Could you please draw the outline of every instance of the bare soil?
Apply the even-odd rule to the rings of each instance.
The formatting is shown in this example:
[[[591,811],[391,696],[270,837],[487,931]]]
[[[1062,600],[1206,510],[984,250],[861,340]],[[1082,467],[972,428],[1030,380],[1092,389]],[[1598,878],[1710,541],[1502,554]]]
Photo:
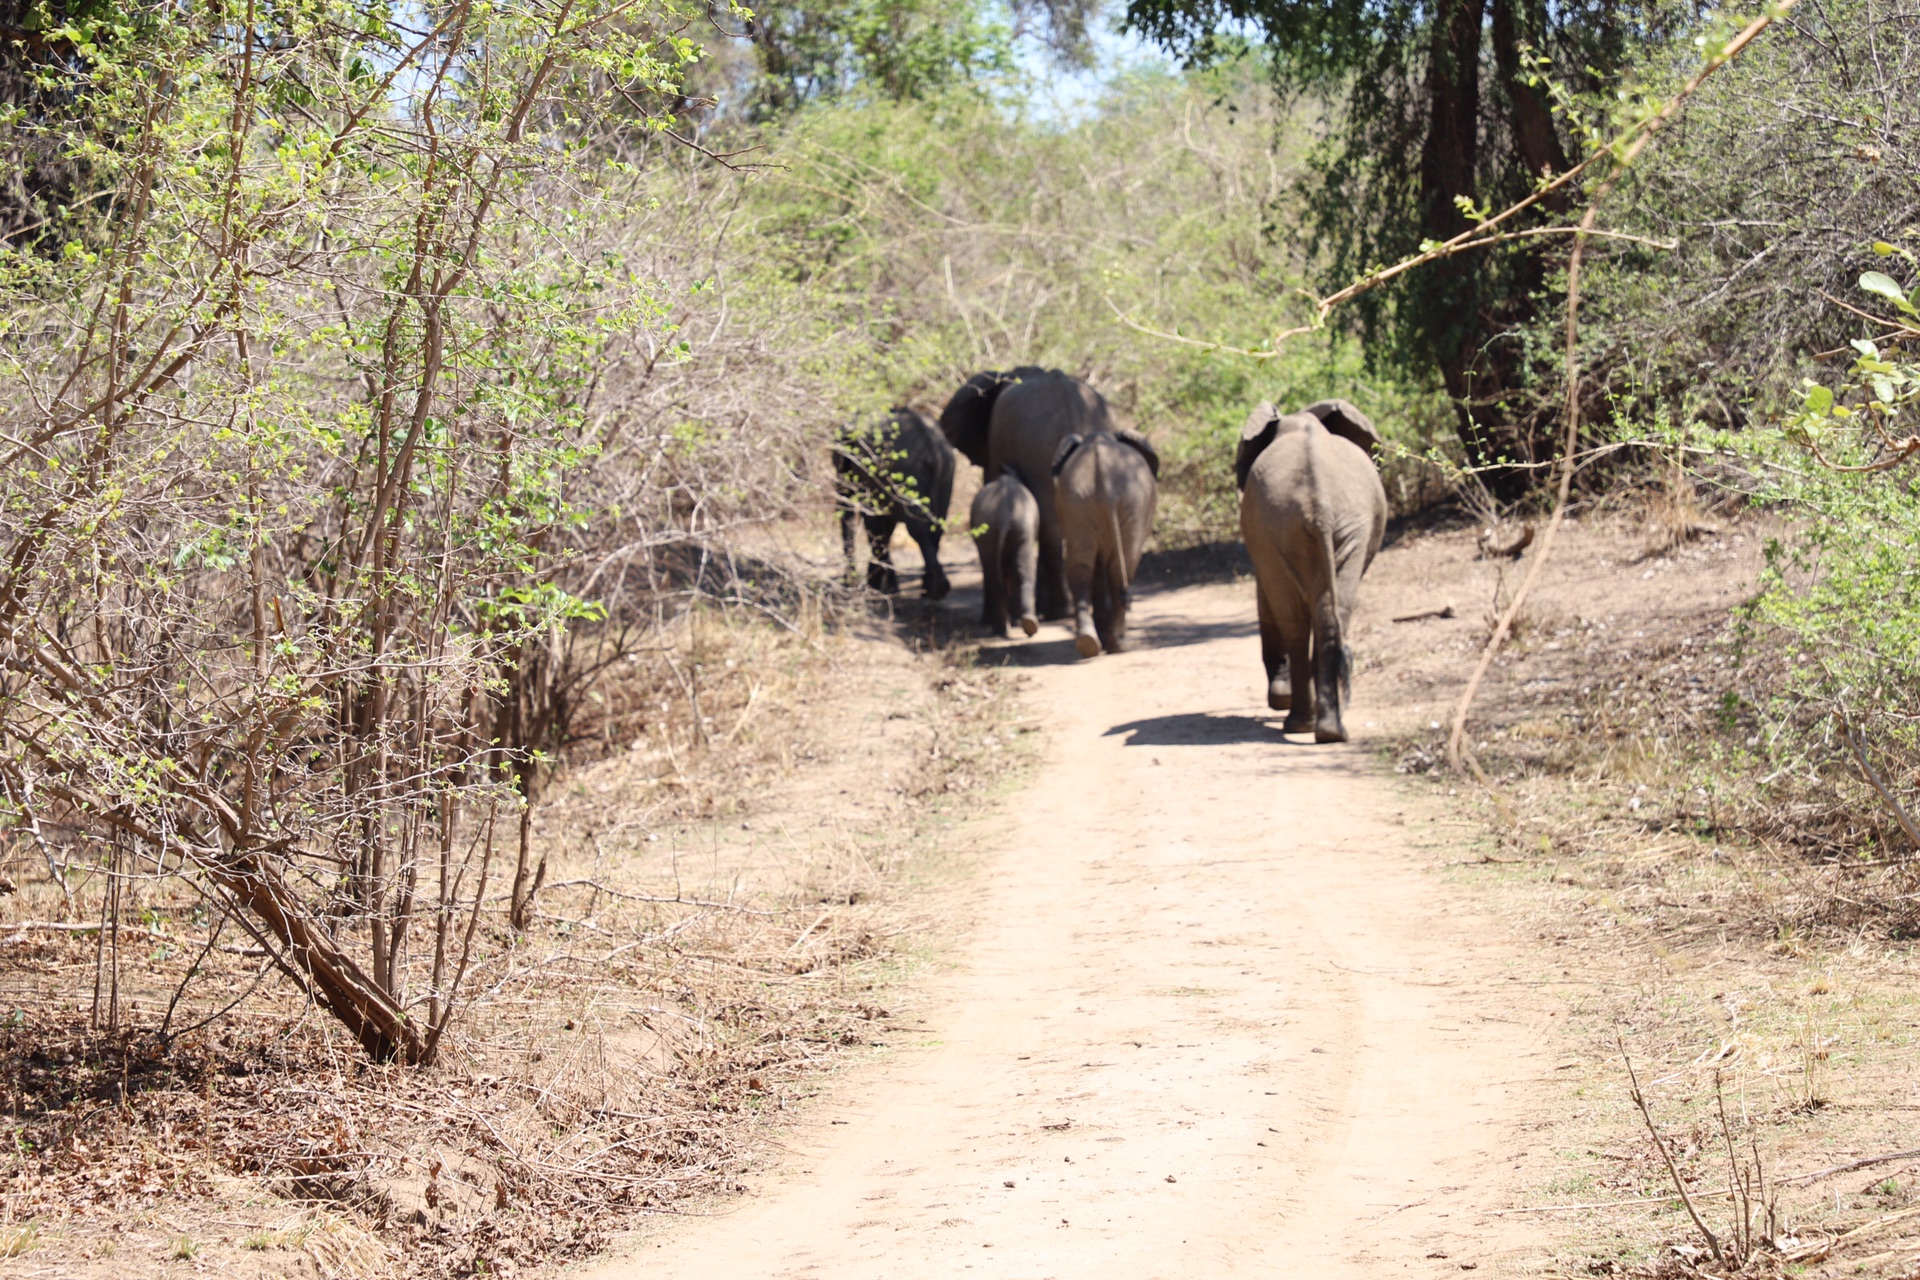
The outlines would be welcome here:
[[[1139,600],[1137,651],[1080,663],[1063,627],[987,653],[1026,672],[1021,704],[1045,725],[1043,763],[981,840],[991,852],[958,909],[973,926],[914,1004],[912,1042],[836,1080],[744,1202],[656,1229],[589,1274],[599,1280],[639,1276],[1127,1275],[1442,1275],[1521,1268],[1537,1253],[1532,1230],[1489,1215],[1515,1196],[1514,1159],[1534,1141],[1521,1126],[1543,1109],[1552,1070],[1548,1009],[1510,932],[1438,873],[1434,850],[1455,847],[1438,807],[1384,780],[1365,743],[1325,748],[1284,740],[1264,707],[1249,589],[1243,583],[1154,590]]]
[[[1911,1276],[1920,1272],[1920,1230],[1910,1213],[1920,1184],[1920,970],[1912,946],[1920,881],[1914,861],[1883,857],[1885,816],[1762,775],[1749,748],[1770,727],[1753,713],[1779,685],[1780,645],[1740,623],[1740,607],[1757,588],[1765,543],[1790,532],[1762,514],[1721,515],[1702,536],[1677,539],[1658,509],[1585,518],[1570,528],[1475,709],[1471,737],[1497,785],[1491,794],[1463,785],[1444,770],[1444,733],[1466,664],[1488,632],[1490,605],[1519,578],[1519,566],[1477,559],[1472,529],[1406,536],[1375,566],[1362,677],[1396,690],[1380,715],[1383,759],[1483,825],[1491,844],[1449,874],[1537,947],[1538,978],[1556,1006],[1558,1093],[1521,1172],[1530,1185],[1511,1216],[1530,1220],[1560,1274],[1727,1274],[1684,1207],[1628,1089],[1627,1059],[1637,1066],[1652,1115],[1706,1226],[1722,1243],[1750,1229],[1770,1242],[1745,1263],[1744,1274]],[[1459,618],[1388,621],[1451,599]]]

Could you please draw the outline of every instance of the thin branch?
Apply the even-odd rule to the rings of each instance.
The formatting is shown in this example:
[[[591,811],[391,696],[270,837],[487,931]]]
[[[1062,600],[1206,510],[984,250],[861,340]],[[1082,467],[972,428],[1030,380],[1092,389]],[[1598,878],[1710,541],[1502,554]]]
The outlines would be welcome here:
[[[1622,1040],[1617,1038],[1617,1044],[1630,1078],[1630,1097],[1637,1107],[1669,1173],[1670,1179],[1694,1224],[1706,1241],[1717,1263],[1724,1267],[1727,1261],[1718,1238],[1705,1224],[1694,1204],[1667,1145],[1658,1130],[1641,1089],[1636,1072]]]

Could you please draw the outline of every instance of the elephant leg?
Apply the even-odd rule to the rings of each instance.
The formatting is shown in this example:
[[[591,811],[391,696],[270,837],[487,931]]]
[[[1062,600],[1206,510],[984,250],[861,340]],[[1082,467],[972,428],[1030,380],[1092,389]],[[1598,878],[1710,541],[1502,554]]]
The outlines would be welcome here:
[[[1095,621],[1101,643],[1107,653],[1119,653],[1127,648],[1127,615],[1130,602],[1130,594],[1122,571],[1123,563],[1118,554],[1113,557],[1104,557],[1096,570],[1096,598]]]
[[[1315,694],[1310,657],[1310,631],[1304,627],[1297,627],[1287,635],[1286,660],[1291,685],[1290,708],[1282,727],[1284,733],[1303,733],[1314,725]]]
[[[921,552],[923,561],[923,593],[930,601],[944,598],[950,592],[950,583],[939,561],[939,549],[942,533],[938,524],[927,518],[910,518],[907,522],[908,532]]]
[[[1003,637],[1007,631],[1007,588],[1003,573],[1004,551],[998,539],[990,532],[979,543],[982,574],[983,601],[981,622],[990,634]]]
[[[1035,595],[1038,564],[1038,544],[1033,538],[1020,539],[1011,556],[1010,581],[1007,604],[1010,610],[1017,612],[1020,627],[1027,636],[1035,635],[1038,628],[1035,601]]]
[[[1346,680],[1347,653],[1339,620],[1331,600],[1323,597],[1315,606],[1313,619],[1314,679],[1316,698],[1314,732],[1316,742],[1345,742],[1347,738],[1342,719],[1342,695]]]
[[[1089,550],[1086,554],[1070,558],[1066,565],[1066,577],[1072,603],[1076,650],[1082,657],[1091,658],[1100,654],[1101,646],[1095,623],[1095,595],[1102,587],[1095,555]]]
[[[1339,587],[1338,631],[1341,638],[1340,659],[1340,692],[1343,704],[1351,698],[1351,678],[1353,663],[1351,647],[1345,644],[1344,638],[1351,630],[1351,618],[1365,566],[1356,556],[1346,565],[1340,567],[1337,576]]]
[[[1066,618],[1074,598],[1061,538],[1057,526],[1051,529],[1043,524],[1038,541],[1038,568],[1036,592],[1040,618],[1050,620]]]
[[[869,589],[889,595],[897,594],[899,589],[898,575],[891,561],[890,546],[898,520],[895,515],[870,516],[866,520],[870,557],[867,573],[867,585]]]
[[[1286,646],[1276,615],[1265,590],[1256,582],[1256,601],[1261,644],[1261,655],[1267,679],[1267,699],[1270,710],[1288,711],[1292,704],[1291,692],[1287,677],[1289,666]]]

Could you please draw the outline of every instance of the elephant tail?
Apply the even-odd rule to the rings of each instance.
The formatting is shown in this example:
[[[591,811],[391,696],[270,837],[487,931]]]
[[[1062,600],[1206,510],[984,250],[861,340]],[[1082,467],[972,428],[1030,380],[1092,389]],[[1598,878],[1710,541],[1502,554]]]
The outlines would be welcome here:
[[[1110,571],[1117,580],[1122,591],[1130,591],[1131,583],[1128,569],[1125,543],[1116,502],[1109,500],[1103,504],[1106,510],[1112,539],[1112,551],[1114,561]],[[1096,468],[1100,465],[1101,450],[1096,449],[1094,456]],[[1098,485],[1096,491],[1105,494],[1104,485]],[[1105,478],[1096,470],[1096,481]]]
[[[1318,533],[1318,543],[1321,551],[1325,588],[1315,599],[1313,605],[1313,621],[1317,644],[1331,644],[1335,668],[1342,698],[1350,695],[1350,660],[1340,621],[1342,614],[1333,533],[1323,516]]]

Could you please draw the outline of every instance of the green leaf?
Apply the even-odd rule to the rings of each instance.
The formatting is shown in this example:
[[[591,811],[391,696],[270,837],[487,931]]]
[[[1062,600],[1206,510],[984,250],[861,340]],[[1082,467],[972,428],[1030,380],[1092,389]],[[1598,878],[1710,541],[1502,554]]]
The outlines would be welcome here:
[[[1859,279],[1859,287],[1864,291],[1892,300],[1900,310],[1908,314],[1920,314],[1909,300],[1897,282],[1883,273],[1876,271],[1870,271],[1862,274]]]
[[[1809,415],[1826,416],[1831,410],[1834,400],[1833,392],[1827,387],[1817,384],[1811,384],[1806,388],[1805,409]]]
[[[1898,252],[1897,247],[1890,243],[1883,241],[1877,241],[1871,246],[1874,253],[1879,256],[1884,257],[1890,256]]]

